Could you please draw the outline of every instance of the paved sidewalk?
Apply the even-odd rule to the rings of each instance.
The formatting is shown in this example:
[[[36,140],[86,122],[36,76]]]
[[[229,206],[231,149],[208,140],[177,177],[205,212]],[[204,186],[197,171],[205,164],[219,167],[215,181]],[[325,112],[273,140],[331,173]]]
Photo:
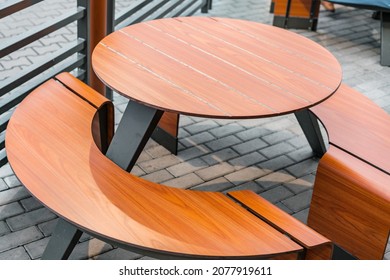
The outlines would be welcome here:
[[[139,159],[133,173],[146,179],[168,185],[203,190],[209,190],[226,192],[235,189],[252,189],[288,213],[306,223],[318,159],[314,156],[294,117],[288,116],[269,119],[247,120],[216,120],[182,116],[180,124],[178,156],[171,155],[168,151],[151,140]],[[316,32],[305,30],[292,30],[317,42],[331,51],[339,60],[343,69],[343,81],[366,95],[390,114],[390,68],[379,65],[379,21],[371,19],[371,11],[355,9],[336,5],[337,13],[321,12],[318,28]],[[56,221],[57,217],[33,198],[19,182],[8,164],[0,169],[0,259],[39,259],[48,241]],[[75,38],[75,26],[71,25],[33,44],[0,60],[0,82],[15,74],[46,54],[56,50]],[[0,20],[0,40],[6,40],[51,17],[55,17],[75,6],[75,0],[52,0],[29,11]],[[214,0],[210,16],[241,18],[271,24],[273,15],[269,13],[269,0],[250,0],[246,1],[226,0]],[[70,259],[142,259],[147,258],[137,254],[120,249],[84,234]],[[127,99],[115,96],[114,102],[116,106],[116,122],[118,122],[126,105]],[[118,1],[118,10],[126,4],[125,0]],[[390,245],[384,258],[390,260]]]

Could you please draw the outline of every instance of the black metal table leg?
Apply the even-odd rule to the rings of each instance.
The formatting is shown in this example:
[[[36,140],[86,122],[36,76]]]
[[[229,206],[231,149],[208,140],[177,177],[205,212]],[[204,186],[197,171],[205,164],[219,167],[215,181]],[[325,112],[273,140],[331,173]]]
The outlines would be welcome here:
[[[382,66],[390,66],[390,12],[381,12],[381,51],[380,62]]]
[[[83,233],[77,228],[63,219],[59,218],[58,222],[46,248],[41,258],[43,260],[63,260],[68,258]]]
[[[129,101],[129,102],[116,131],[106,154],[107,157],[109,158],[122,168],[130,172],[131,170],[158,123],[164,111],[162,111],[149,107],[139,103]]]
[[[319,126],[317,118],[310,112],[306,109],[296,112],[295,115],[313,151],[316,156],[321,157],[325,154],[326,150],[326,146]]]

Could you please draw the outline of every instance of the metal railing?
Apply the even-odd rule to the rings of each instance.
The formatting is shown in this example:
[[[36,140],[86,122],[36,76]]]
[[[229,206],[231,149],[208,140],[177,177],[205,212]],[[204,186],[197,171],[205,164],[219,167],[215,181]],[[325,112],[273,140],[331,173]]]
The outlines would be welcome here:
[[[70,72],[80,79],[89,84],[107,97],[112,98],[112,92],[106,89],[94,75],[91,69],[91,53],[96,44],[106,35],[122,27],[142,21],[166,17],[189,16],[200,10],[205,13],[210,9],[212,0],[130,0],[126,2],[126,8],[120,12],[115,12],[115,0],[74,0],[77,6],[70,11],[66,11],[54,19],[48,19],[44,22],[31,28],[27,31],[0,42],[0,60],[23,48],[32,43],[36,42],[58,30],[72,24],[76,24],[76,39],[40,58],[21,70],[15,75],[0,80],[0,166],[4,165],[7,161],[5,146],[5,139],[6,127],[14,109],[27,95],[42,83],[61,72]],[[6,17],[22,11],[28,9],[37,4],[51,1],[35,0],[4,0],[0,6],[0,20]]]

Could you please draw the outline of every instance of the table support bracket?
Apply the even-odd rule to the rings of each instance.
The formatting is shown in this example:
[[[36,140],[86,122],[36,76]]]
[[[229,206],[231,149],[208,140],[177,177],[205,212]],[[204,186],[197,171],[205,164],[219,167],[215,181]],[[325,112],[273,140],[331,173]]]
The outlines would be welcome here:
[[[41,258],[43,260],[64,260],[68,258],[82,235],[82,231],[77,228],[71,224],[61,218],[59,218],[56,226]]]
[[[157,125],[163,113],[163,111],[146,106],[136,102],[129,101],[121,120],[108,149],[106,155],[109,158],[123,169],[130,172],[147,142]]]
[[[294,113],[297,119],[315,155],[321,158],[325,153],[327,149],[317,119],[311,112],[306,109]]]

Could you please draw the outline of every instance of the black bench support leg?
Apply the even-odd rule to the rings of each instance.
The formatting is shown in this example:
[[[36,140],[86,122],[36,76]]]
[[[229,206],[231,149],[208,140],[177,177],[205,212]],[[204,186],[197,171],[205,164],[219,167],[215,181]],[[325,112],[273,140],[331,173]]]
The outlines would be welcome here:
[[[325,154],[326,148],[322,134],[319,126],[318,121],[314,115],[306,109],[295,113],[295,115],[313,151],[316,156],[321,157]]]
[[[139,156],[150,137],[157,125],[163,113],[164,112],[135,102],[129,102],[116,131],[106,154],[106,156],[126,171],[131,171]]]
[[[64,260],[68,258],[82,235],[82,231],[77,228],[63,219],[59,218],[58,222],[46,248],[41,258],[43,260]]]
[[[381,15],[381,55],[380,64],[384,66],[390,66],[390,12],[382,12]]]

